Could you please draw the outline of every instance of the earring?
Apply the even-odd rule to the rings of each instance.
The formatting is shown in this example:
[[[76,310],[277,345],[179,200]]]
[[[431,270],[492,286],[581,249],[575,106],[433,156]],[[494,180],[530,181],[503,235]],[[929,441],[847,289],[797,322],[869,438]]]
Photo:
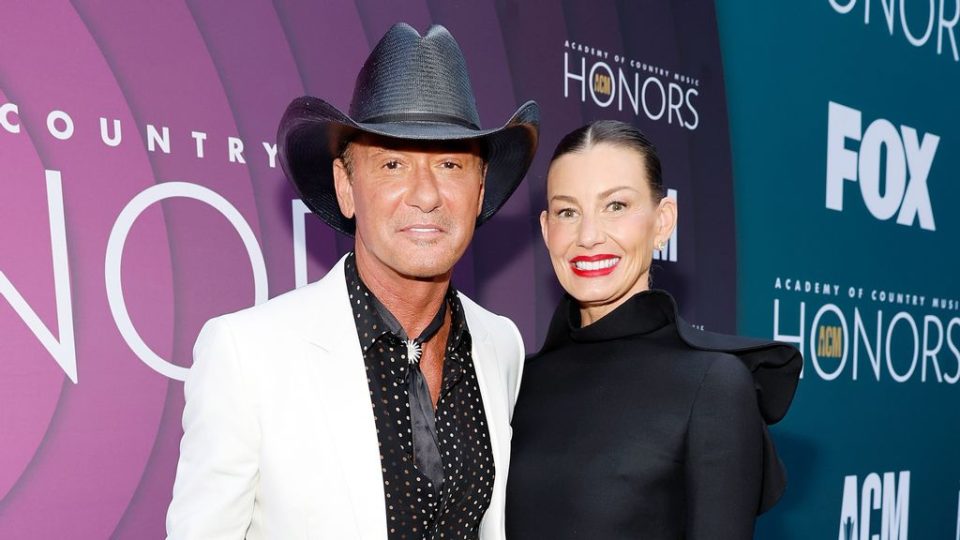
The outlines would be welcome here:
[[[659,240],[657,243],[657,250],[662,251],[665,249],[666,245],[666,244],[663,240]]]

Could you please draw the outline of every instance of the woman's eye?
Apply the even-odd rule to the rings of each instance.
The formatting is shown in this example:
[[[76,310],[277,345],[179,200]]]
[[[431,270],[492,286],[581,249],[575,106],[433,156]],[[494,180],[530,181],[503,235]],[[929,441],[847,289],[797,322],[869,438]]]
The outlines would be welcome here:
[[[568,208],[559,209],[556,213],[557,217],[564,218],[570,218],[575,217],[576,213],[574,209]]]
[[[620,211],[626,209],[627,205],[625,203],[618,201],[614,201],[608,204],[608,208],[612,211]]]

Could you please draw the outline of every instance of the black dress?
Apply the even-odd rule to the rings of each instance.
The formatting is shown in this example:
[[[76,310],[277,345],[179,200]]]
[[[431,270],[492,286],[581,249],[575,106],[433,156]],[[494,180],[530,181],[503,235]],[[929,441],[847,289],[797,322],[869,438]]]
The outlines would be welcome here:
[[[781,419],[792,401],[802,362],[799,351],[789,345],[699,331],[679,318],[675,302],[667,292],[654,290],[639,293],[593,324],[581,328],[577,303],[566,297],[555,312],[543,349],[525,363],[519,398],[512,418],[513,436],[506,506],[506,528],[508,540],[584,538],[595,539],[743,540],[752,538],[755,515],[774,505],[785,487],[785,475],[765,426]]]

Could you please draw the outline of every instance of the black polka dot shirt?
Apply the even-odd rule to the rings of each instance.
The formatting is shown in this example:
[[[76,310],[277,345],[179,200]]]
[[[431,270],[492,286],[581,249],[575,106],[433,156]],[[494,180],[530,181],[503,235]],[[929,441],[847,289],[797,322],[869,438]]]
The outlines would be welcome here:
[[[353,253],[345,261],[346,282],[364,359],[379,442],[384,487],[387,527],[389,539],[478,539],[480,522],[491,500],[495,471],[488,427],[471,354],[471,339],[459,298],[451,286],[445,297],[451,317],[451,326],[444,358],[440,396],[435,413],[438,442],[444,475],[442,486],[436,486],[414,466],[408,391],[405,384],[408,365],[405,342],[388,331],[371,298],[372,294],[359,278]]]

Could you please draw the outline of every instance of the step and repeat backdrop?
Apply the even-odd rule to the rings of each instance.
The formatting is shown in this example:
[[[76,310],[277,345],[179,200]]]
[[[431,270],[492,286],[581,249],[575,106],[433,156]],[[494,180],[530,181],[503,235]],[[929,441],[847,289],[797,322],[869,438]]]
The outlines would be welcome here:
[[[541,240],[537,216],[544,205],[544,175],[550,153],[563,134],[591,120],[613,118],[635,123],[657,143],[667,186],[680,205],[680,227],[655,263],[654,284],[675,293],[688,320],[707,329],[783,339],[802,347],[808,360],[793,411],[773,432],[790,473],[791,485],[781,505],[760,520],[758,538],[955,538],[960,500],[960,467],[957,463],[960,314],[958,231],[958,82],[956,2],[825,1],[749,7],[732,1],[667,2],[366,0],[327,2],[268,1],[108,2],[5,2],[0,65],[0,538],[161,538],[178,456],[184,383],[198,329],[210,317],[252,305],[319,278],[352,244],[308,214],[277,166],[276,125],[289,100],[308,93],[347,109],[356,73],[379,36],[400,19],[423,31],[433,22],[447,25],[466,55],[484,128],[498,125],[528,98],[540,102],[543,117],[541,148],[527,178],[502,211],[480,229],[455,274],[456,287],[518,323],[529,352],[538,349],[559,293]]]
[[[723,0],[717,6],[731,129],[738,249],[738,316],[740,332],[773,337],[804,348],[804,375],[791,413],[774,431],[792,483],[780,505],[760,521],[759,538],[920,539],[960,539],[960,290],[960,214],[955,210],[960,200],[960,42],[958,2],[839,0],[781,3],[747,3]]]

